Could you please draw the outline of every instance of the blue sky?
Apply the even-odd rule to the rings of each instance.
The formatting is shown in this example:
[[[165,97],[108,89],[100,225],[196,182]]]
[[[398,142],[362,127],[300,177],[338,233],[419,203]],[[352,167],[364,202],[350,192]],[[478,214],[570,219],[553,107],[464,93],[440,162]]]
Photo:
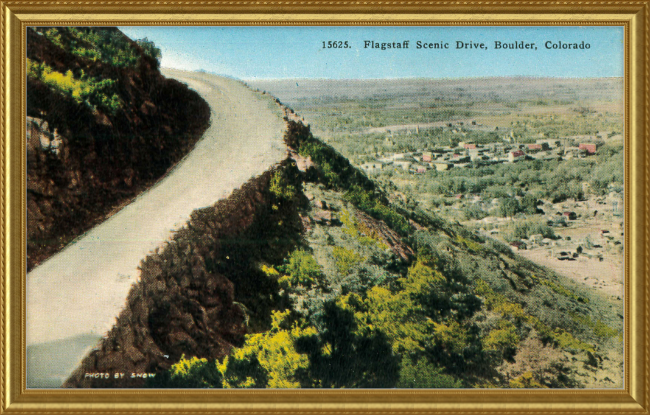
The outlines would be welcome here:
[[[123,32],[133,39],[148,37],[162,49],[162,66],[190,70],[202,70],[243,79],[295,78],[366,79],[415,77],[448,78],[510,76],[559,77],[583,78],[592,77],[620,77],[624,75],[624,33],[622,27],[353,27],[157,27],[119,27]],[[409,39],[409,49],[381,50],[363,47],[366,40],[381,42],[402,42]],[[535,43],[537,50],[496,50],[494,41]],[[546,42],[559,43],[588,43],[590,47],[582,50],[546,49]],[[417,41],[449,44],[449,49],[415,49]],[[349,49],[323,49],[323,41],[348,41]],[[456,42],[485,43],[487,49],[456,49]]]

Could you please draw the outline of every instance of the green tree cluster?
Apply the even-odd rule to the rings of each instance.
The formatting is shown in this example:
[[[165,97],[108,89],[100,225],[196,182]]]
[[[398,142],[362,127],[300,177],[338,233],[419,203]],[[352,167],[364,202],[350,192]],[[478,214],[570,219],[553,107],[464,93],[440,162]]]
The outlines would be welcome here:
[[[320,266],[310,253],[301,249],[299,249],[292,252],[284,265],[278,267],[279,271],[286,274],[278,279],[280,285],[286,289],[300,285],[308,287],[319,282],[322,278],[322,270]]]
[[[145,54],[155,59],[159,66],[162,58],[162,53],[160,48],[156,47],[155,42],[151,41],[146,37],[145,38],[136,40],[136,42],[143,50]]]
[[[109,79],[98,80],[87,76],[82,69],[80,77],[75,77],[72,71],[68,70],[65,74],[56,71],[48,65],[44,63],[38,63],[27,58],[27,73],[28,77],[39,80],[54,90],[64,95],[71,97],[78,103],[84,103],[94,108],[100,108],[113,115],[124,105],[115,91],[116,81]]]
[[[75,55],[94,61],[100,61],[110,65],[122,68],[134,68],[139,64],[140,54],[137,49],[129,39],[116,29],[87,27],[55,27],[51,28],[37,27],[36,31],[61,48]],[[146,54],[152,57],[159,63],[162,56],[160,49],[156,47],[154,43],[145,38],[136,42]]]

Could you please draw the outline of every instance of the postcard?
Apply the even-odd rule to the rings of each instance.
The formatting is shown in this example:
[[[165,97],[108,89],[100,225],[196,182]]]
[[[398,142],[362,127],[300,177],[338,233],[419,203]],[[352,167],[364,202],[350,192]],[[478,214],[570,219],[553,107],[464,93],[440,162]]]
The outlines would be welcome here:
[[[71,388],[382,389],[624,389],[626,192],[625,29],[617,25],[557,26],[232,26],[27,26],[26,33],[27,269],[25,307],[27,389]]]

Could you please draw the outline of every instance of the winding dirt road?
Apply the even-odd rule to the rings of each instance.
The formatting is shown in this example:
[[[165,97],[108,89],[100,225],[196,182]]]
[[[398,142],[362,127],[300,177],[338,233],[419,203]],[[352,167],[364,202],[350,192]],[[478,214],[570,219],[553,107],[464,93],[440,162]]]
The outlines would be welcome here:
[[[281,109],[271,98],[251,90],[236,80],[200,73],[169,70],[162,72],[167,76],[186,83],[207,101],[211,109],[211,125],[192,151],[163,179],[120,211],[73,242],[62,251],[27,274],[26,307],[27,386],[38,388],[59,387],[85,355],[113,325],[124,304],[131,286],[139,277],[139,263],[149,253],[169,240],[174,230],[184,226],[193,210],[210,205],[225,197],[252,177],[257,176],[285,158],[287,149],[282,140],[286,126]]]

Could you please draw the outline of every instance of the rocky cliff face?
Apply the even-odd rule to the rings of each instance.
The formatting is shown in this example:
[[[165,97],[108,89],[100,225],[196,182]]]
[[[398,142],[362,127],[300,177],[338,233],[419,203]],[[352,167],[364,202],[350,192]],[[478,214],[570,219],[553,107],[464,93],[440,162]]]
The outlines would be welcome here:
[[[291,300],[284,294],[278,281],[261,272],[260,264],[280,263],[291,251],[306,244],[305,233],[315,226],[342,226],[339,220],[322,221],[324,211],[335,217],[328,206],[318,207],[303,188],[304,183],[317,176],[321,167],[293,152],[280,166],[272,166],[264,175],[252,179],[226,199],[218,202],[213,206],[195,211],[187,225],[176,233],[173,239],[160,250],[142,261],[140,279],[131,291],[115,326],[62,386],[69,387],[109,388],[114,387],[145,387],[149,376],[161,376],[184,356],[221,360],[233,349],[243,345],[245,334],[268,330],[273,310],[287,306]],[[396,258],[410,259],[413,251],[385,224],[361,213],[358,219],[394,252]],[[288,140],[296,133],[294,124],[287,134]]]
[[[271,172],[249,182],[226,199],[218,202],[212,207],[195,211],[187,227],[182,229],[160,252],[148,256],[141,264],[141,277],[128,296],[125,310],[121,313],[115,326],[97,348],[87,356],[63,387],[143,387],[147,378],[131,377],[132,373],[138,374],[149,373],[160,374],[184,355],[216,359],[223,358],[231,348],[242,344],[247,329],[244,309],[235,301],[235,288],[232,280],[245,284],[242,278],[229,271],[231,260],[243,269],[248,261],[253,261],[255,253],[245,246],[251,235],[268,217],[272,196],[268,189]],[[115,378],[114,373],[125,373],[125,378]],[[94,377],[99,373],[109,373],[110,377]]]
[[[116,29],[108,28],[29,28],[27,32],[27,50],[28,66],[27,89],[28,140],[27,147],[27,205],[28,269],[32,268],[65,245],[70,240],[102,220],[114,209],[125,203],[159,178],[192,147],[208,126],[210,115],[209,106],[196,93],[177,81],[164,78],[159,72],[157,59]]]
[[[99,388],[121,387],[145,387],[150,376],[161,376],[184,356],[221,360],[235,347],[243,346],[245,334],[266,330],[270,320],[271,310],[287,306],[289,298],[283,295],[277,282],[260,271],[259,264],[280,262],[292,249],[305,244],[304,236],[315,227],[341,227],[331,208],[302,190],[303,181],[319,167],[293,154],[280,166],[273,167],[262,176],[252,179],[228,198],[211,207],[195,211],[191,219],[164,248],[144,259],[141,266],[141,278],[131,291],[115,326],[95,349],[84,360],[63,386]],[[397,257],[408,261],[414,252],[400,240],[399,236],[382,222],[360,213],[356,219]],[[281,175],[284,181],[283,186],[295,188],[296,193],[290,199],[279,193],[277,179]],[[323,220],[324,211],[334,219]],[[115,373],[125,375],[116,378]]]

